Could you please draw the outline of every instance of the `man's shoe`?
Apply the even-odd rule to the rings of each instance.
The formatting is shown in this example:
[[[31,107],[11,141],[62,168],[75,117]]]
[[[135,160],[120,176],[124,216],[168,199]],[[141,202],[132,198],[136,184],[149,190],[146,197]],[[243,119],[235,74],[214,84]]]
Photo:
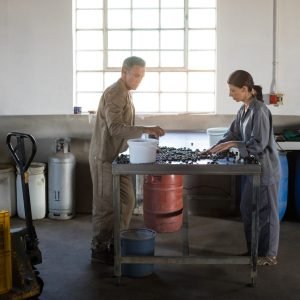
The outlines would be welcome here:
[[[110,250],[109,249],[105,249],[101,251],[96,250],[92,249],[91,260],[92,262],[104,264],[111,265],[115,264],[114,263],[114,257]]]

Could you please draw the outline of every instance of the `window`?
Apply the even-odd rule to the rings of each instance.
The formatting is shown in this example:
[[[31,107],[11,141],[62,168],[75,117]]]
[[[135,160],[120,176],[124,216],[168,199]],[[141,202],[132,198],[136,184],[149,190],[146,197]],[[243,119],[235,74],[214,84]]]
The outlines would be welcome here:
[[[102,91],[120,77],[120,69],[124,58],[135,54],[145,59],[147,67],[145,76],[139,88],[134,92],[133,97],[137,113],[209,113],[215,111],[216,48],[216,0],[75,0],[74,22],[75,26],[75,68],[74,97],[76,106],[83,106],[83,111],[96,110]]]

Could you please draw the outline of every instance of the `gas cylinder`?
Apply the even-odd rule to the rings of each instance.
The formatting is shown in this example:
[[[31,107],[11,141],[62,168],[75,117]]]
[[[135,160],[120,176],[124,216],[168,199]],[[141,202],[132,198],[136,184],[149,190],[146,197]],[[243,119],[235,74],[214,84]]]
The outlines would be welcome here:
[[[71,219],[75,214],[75,172],[76,160],[74,155],[70,151],[70,138],[59,138],[55,140],[55,153],[49,157],[48,162],[48,190],[49,212],[48,217],[52,219]]]

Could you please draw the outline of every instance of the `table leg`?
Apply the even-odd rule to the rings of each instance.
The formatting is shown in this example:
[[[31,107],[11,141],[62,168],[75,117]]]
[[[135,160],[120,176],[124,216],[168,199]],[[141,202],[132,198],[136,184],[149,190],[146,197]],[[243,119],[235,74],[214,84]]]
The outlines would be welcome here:
[[[113,195],[114,217],[114,274],[116,277],[120,279],[121,275],[121,254],[120,233],[120,176],[118,175],[114,175],[113,178]]]
[[[253,178],[253,186],[252,207],[252,231],[251,252],[251,283],[253,287],[256,285],[257,269],[258,244],[259,226],[259,209],[260,187],[260,176],[258,175],[254,175]]]

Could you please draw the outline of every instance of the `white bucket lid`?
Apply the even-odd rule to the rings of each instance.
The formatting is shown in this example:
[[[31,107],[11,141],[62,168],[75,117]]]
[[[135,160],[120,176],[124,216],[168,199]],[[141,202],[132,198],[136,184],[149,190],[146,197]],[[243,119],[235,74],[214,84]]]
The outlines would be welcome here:
[[[34,162],[33,161],[28,169],[29,176],[30,175],[35,175],[42,174],[44,171],[45,167],[45,163]],[[19,168],[17,166],[17,173],[20,174]]]
[[[228,129],[227,127],[216,127],[214,128],[208,128],[207,130],[207,134],[210,135],[222,135],[226,133]]]
[[[127,145],[142,146],[146,146],[151,144],[152,145],[158,145],[158,142],[160,142],[156,139],[148,138],[142,139],[144,138],[139,138],[135,139],[129,139],[127,143],[129,144]]]

